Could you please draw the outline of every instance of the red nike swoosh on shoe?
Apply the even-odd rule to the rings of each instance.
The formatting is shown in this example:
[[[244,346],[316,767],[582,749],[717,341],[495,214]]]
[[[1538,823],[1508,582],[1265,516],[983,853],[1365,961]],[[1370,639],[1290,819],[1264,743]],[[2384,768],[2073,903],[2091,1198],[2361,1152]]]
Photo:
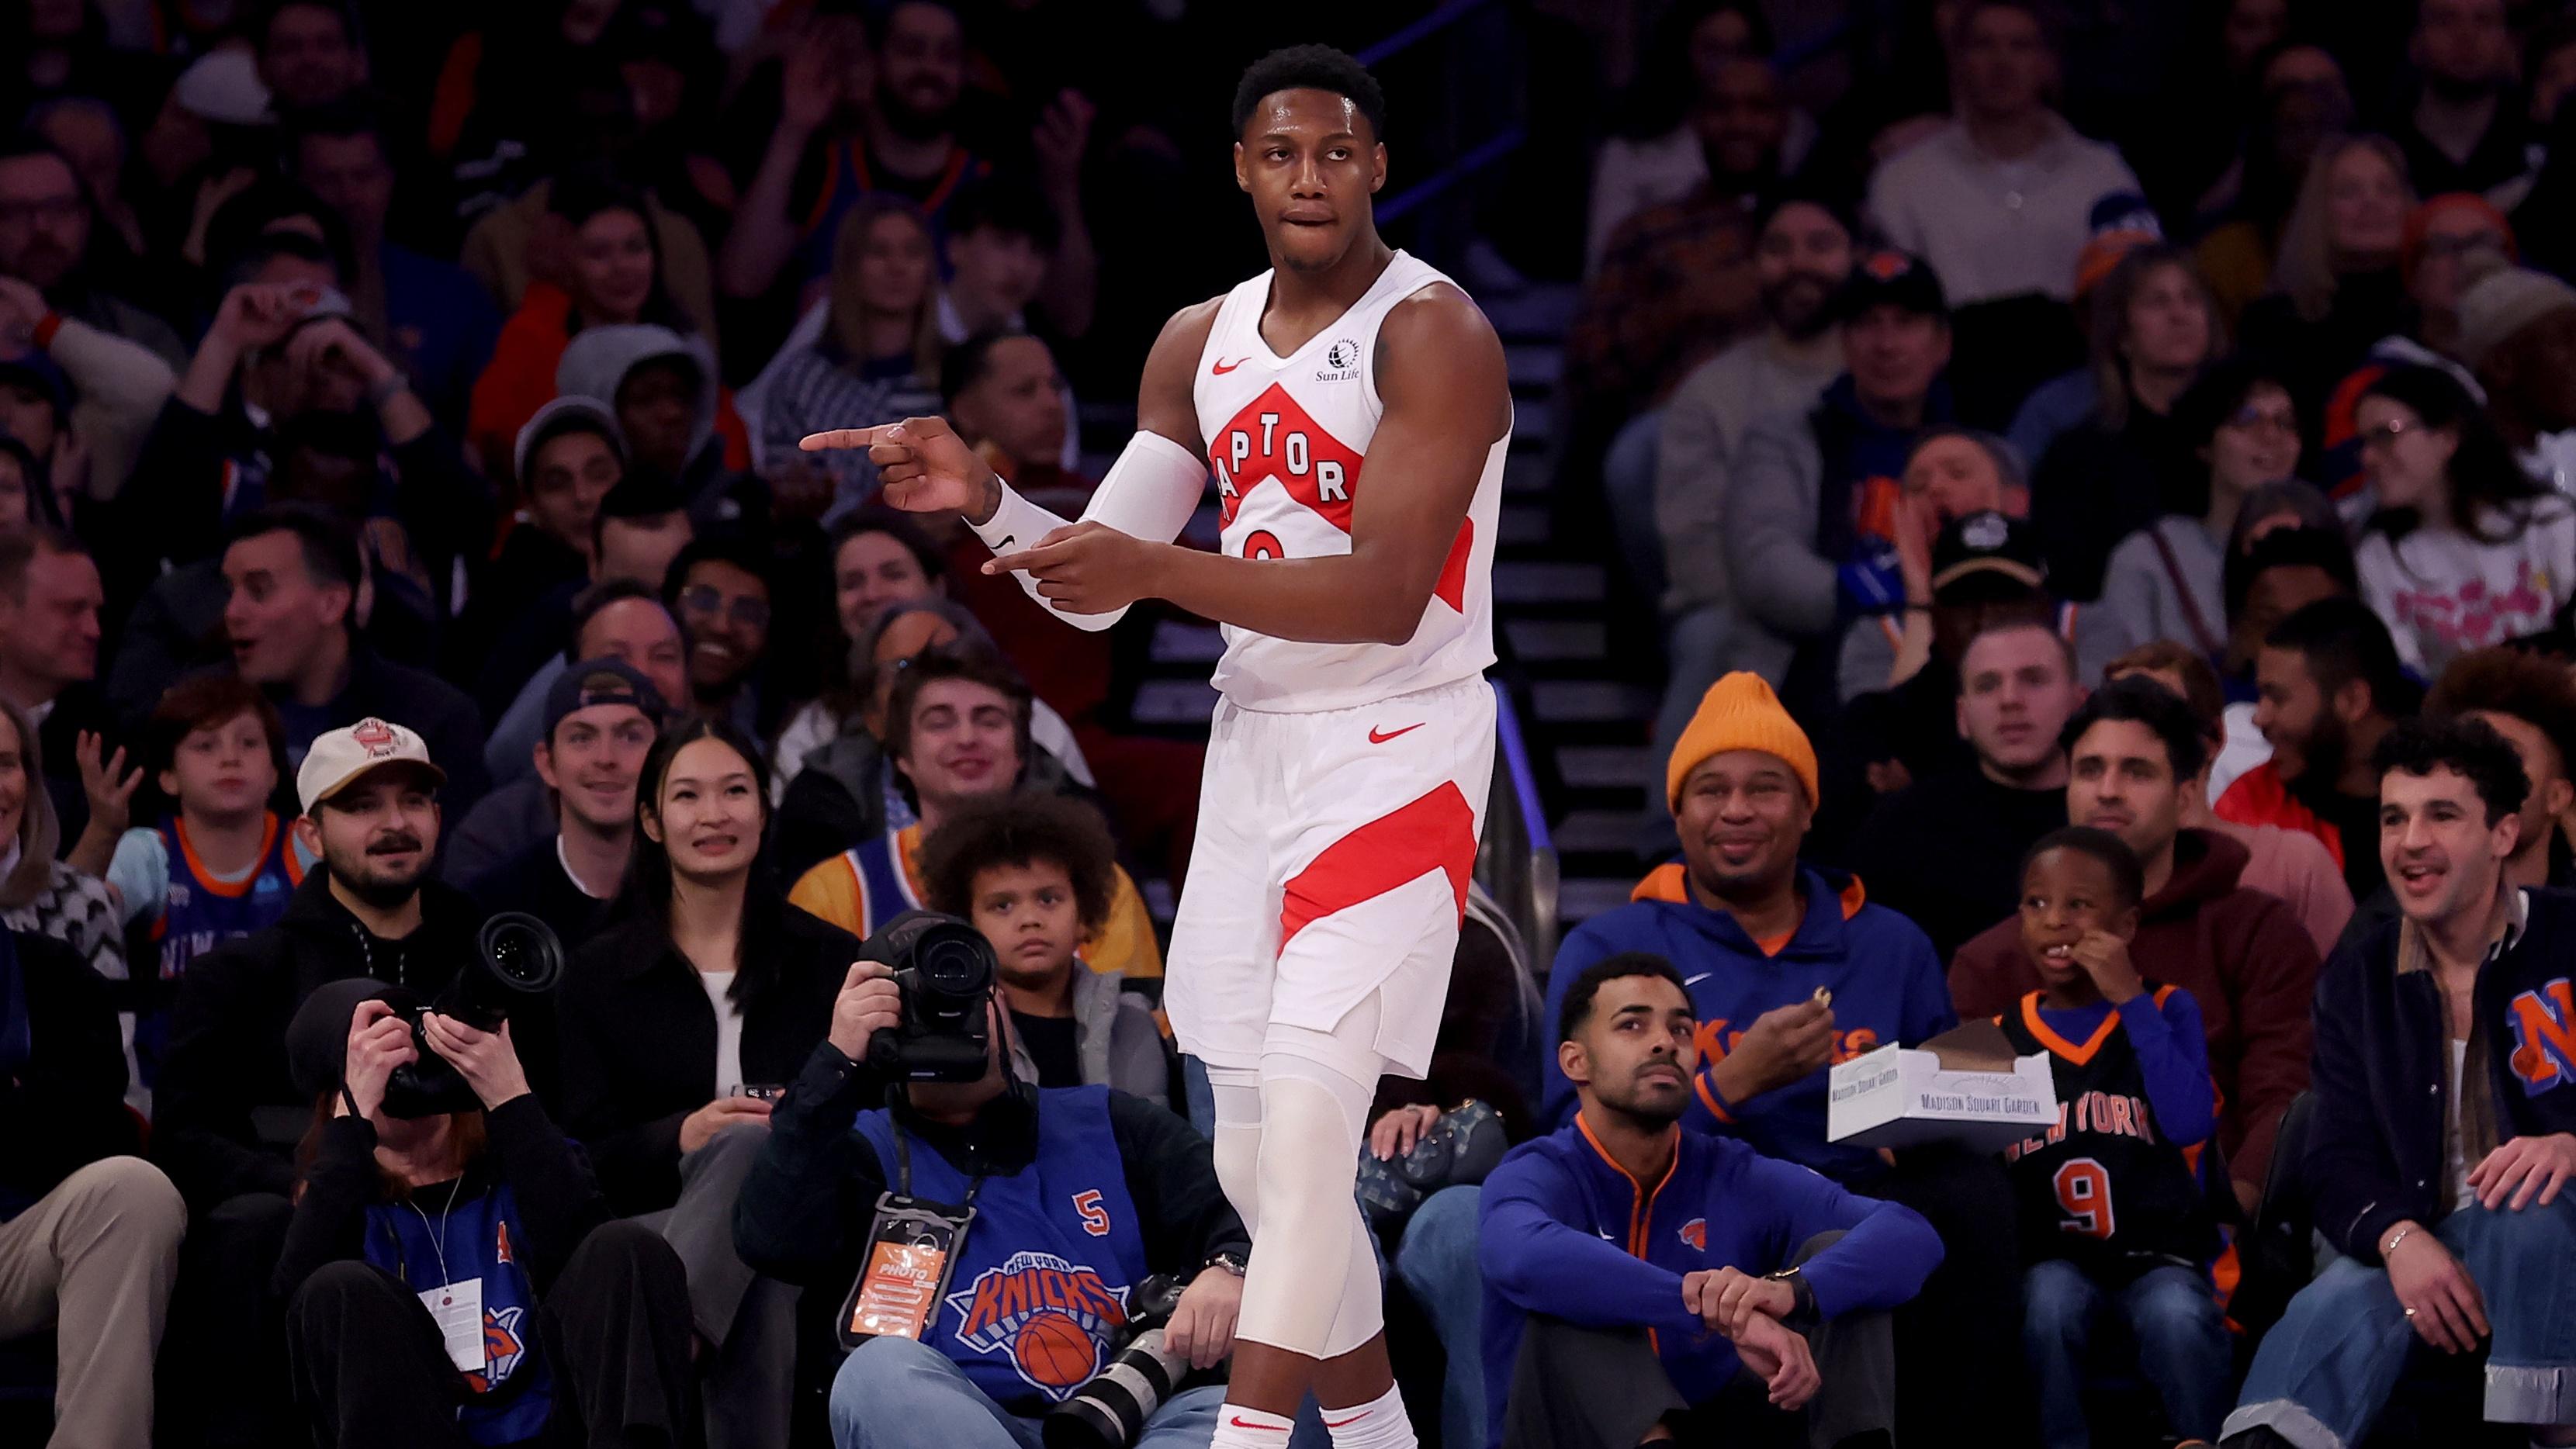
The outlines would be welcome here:
[[[1370,731],[1368,737],[1370,744],[1382,744],[1422,727],[1424,722],[1419,722],[1388,732],[1382,732],[1374,726]]]
[[[1274,1426],[1251,1423],[1242,1419],[1238,1416],[1230,1416],[1229,1425],[1233,1427],[1286,1433],[1288,1431]]]
[[[1240,367],[1244,362],[1249,360],[1248,355],[1231,363],[1218,360],[1212,364],[1211,375],[1224,375]]]

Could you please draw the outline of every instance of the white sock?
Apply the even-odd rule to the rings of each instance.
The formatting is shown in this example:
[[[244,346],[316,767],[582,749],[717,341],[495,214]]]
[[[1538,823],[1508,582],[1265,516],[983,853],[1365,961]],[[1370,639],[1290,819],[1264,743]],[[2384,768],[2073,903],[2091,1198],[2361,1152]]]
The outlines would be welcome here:
[[[1366,1404],[1340,1409],[1324,1408],[1321,1415],[1336,1449],[1418,1449],[1418,1441],[1397,1387],[1391,1386],[1382,1396]]]
[[[1208,1449],[1283,1449],[1294,1426],[1291,1418],[1241,1406],[1229,1402],[1221,1406],[1216,1429]]]

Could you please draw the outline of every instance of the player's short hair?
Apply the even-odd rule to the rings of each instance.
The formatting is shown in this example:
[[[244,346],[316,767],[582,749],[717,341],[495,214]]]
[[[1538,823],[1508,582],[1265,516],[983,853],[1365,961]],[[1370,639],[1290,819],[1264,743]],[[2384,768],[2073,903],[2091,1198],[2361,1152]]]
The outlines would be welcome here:
[[[2090,856],[2103,864],[2111,877],[2117,911],[2138,907],[2145,897],[2144,870],[2135,853],[2114,833],[2094,827],[2069,825],[2052,831],[2033,844],[2023,857],[2016,881],[2026,877],[2031,865],[2047,852],[2062,849]]]
[[[1589,1019],[1599,990],[1608,982],[1629,977],[1652,976],[1667,980],[1681,993],[1686,1003],[1690,1001],[1688,985],[1676,967],[1664,956],[1650,952],[1631,951],[1614,954],[1592,964],[1575,977],[1560,1005],[1557,1043],[1569,1042]]]
[[[1014,792],[963,806],[921,843],[921,866],[926,900],[931,909],[972,920],[976,878],[990,868],[1052,863],[1062,868],[1070,880],[1080,924],[1086,936],[1099,930],[1108,918],[1116,884],[1115,844],[1098,811],[1084,801],[1051,793]]]
[[[2206,760],[2206,746],[2199,721],[2183,698],[2152,679],[2131,676],[2113,680],[2091,693],[2062,727],[2059,747],[2070,754],[2082,736],[2097,724],[2107,721],[2133,722],[2147,727],[2163,743],[2174,778],[2179,782],[2196,776]]]
[[[2181,675],[2184,702],[2189,706],[2206,740],[2221,740],[2224,736],[2224,687],[2210,661],[2193,648],[2173,640],[2155,640],[2132,649],[2113,659],[2105,668],[2106,681],[2141,673],[2151,677],[2170,671]]]
[[[2494,646],[2461,653],[2444,669],[2424,703],[2426,716],[2451,719],[2474,711],[2509,716],[2535,727],[2558,753],[2562,775],[2576,769],[2576,684],[2564,662],[2510,646]]]
[[[1384,141],[1386,123],[1384,94],[1376,78],[1356,58],[1332,46],[1309,44],[1276,49],[1250,65],[1240,78],[1232,104],[1232,130],[1239,139],[1264,97],[1289,89],[1317,89],[1340,95],[1351,103],[1367,121],[1374,141]]]
[[[2445,767],[2469,779],[2486,808],[2488,826],[2520,810],[2531,788],[2519,756],[2506,739],[2483,720],[2467,718],[2437,719],[2414,717],[2399,721],[2381,740],[2372,753],[2372,769],[2383,778],[2394,771],[2422,777]]]

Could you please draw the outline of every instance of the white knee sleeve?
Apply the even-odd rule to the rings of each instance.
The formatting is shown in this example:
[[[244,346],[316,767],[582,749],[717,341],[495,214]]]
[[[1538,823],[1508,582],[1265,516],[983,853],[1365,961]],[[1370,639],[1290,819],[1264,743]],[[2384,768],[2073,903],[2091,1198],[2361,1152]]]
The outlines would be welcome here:
[[[1257,1072],[1210,1068],[1210,1082],[1214,1105],[1213,1142],[1214,1165],[1221,1187],[1249,1232],[1258,1234],[1258,1174],[1263,1116]]]
[[[1305,1056],[1270,1052],[1263,1057],[1258,1182],[1262,1215],[1238,1331],[1244,1338],[1319,1359],[1347,1354],[1378,1334],[1384,1326],[1378,1269],[1354,1195],[1357,1159],[1375,1083],[1361,1083]]]

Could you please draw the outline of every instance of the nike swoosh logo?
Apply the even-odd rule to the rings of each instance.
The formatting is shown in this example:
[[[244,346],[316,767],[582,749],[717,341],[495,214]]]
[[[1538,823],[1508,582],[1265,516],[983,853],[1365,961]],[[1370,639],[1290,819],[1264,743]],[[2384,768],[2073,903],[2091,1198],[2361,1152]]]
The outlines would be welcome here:
[[[1015,541],[1015,534],[1013,535],[1005,535],[994,547],[993,551],[997,553],[1009,549]]]
[[[1358,1422],[1368,1416],[1364,1412],[1339,1421],[1327,1419],[1321,1420],[1328,1430],[1341,1428]]]
[[[1370,744],[1382,744],[1423,727],[1424,722],[1418,722],[1389,732],[1382,732],[1374,726],[1370,731],[1368,737]]]
[[[1685,978],[1683,983],[1688,986],[1710,978],[1714,973],[1712,971],[1699,973]]]
[[[1278,1432],[1286,1432],[1286,1430],[1278,1429],[1274,1426],[1250,1423],[1238,1415],[1229,1417],[1230,1427]]]
[[[1211,375],[1225,375],[1239,368],[1244,362],[1249,360],[1248,355],[1229,363],[1219,359],[1212,364]]]

